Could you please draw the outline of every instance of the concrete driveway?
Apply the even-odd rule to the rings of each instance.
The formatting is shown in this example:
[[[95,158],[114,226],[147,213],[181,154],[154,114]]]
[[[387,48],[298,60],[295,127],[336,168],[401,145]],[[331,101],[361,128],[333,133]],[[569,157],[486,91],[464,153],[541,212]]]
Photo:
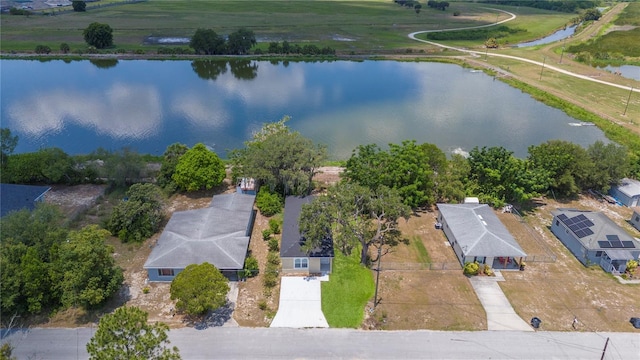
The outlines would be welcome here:
[[[516,314],[510,303],[496,281],[504,281],[504,279],[499,271],[496,271],[496,277],[476,276],[470,278],[471,283],[486,313],[487,317],[488,330],[504,330],[527,331],[534,331],[531,326]]]
[[[328,328],[329,326],[321,309],[321,282],[320,278],[314,277],[288,277],[286,276],[281,278],[279,309],[270,326],[271,327],[304,328]]]

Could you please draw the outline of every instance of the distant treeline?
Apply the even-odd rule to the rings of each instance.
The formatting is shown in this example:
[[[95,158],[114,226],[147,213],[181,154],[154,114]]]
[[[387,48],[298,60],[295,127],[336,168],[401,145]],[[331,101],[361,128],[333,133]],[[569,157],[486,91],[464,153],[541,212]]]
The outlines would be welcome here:
[[[502,38],[512,34],[526,32],[527,30],[519,28],[511,28],[505,25],[490,28],[474,29],[455,31],[435,32],[427,34],[427,38],[431,40],[485,40],[489,38]]]
[[[561,1],[533,0],[485,0],[480,2],[501,5],[530,7],[535,8],[568,13],[572,13],[584,9],[594,8],[601,3],[598,1],[590,1],[586,0],[582,1],[569,0]]]

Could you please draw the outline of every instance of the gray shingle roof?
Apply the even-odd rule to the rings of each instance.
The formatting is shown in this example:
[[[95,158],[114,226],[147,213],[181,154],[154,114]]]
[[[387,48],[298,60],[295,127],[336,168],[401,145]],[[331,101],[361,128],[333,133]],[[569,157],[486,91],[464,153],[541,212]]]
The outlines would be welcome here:
[[[567,230],[574,234],[574,237],[584,245],[588,250],[610,250],[610,248],[602,248],[598,242],[601,241],[607,240],[607,236],[617,236],[620,241],[631,241],[634,246],[631,250],[640,249],[640,242],[635,239],[602,212],[588,211],[566,208],[560,208],[551,212],[554,217],[554,221],[558,220],[558,216],[565,214],[569,219],[581,214],[585,215],[594,224],[588,228],[591,230],[592,234],[584,236],[580,238],[570,229]]]
[[[487,204],[438,204],[438,209],[446,221],[446,222],[466,256],[520,257],[527,256],[521,248],[517,242],[491,209]]]
[[[314,198],[313,196],[301,197],[290,196],[285,199],[285,206],[280,253],[280,257],[334,257],[333,243],[331,237],[324,240],[322,247],[311,250],[308,254],[302,251],[301,246],[304,242],[301,236],[299,229],[298,221],[303,205],[311,202]]]
[[[41,200],[44,194],[52,188],[45,186],[19,185],[17,184],[0,184],[0,217],[2,217],[13,211],[17,211],[23,209],[31,210],[35,209],[36,201]]]
[[[222,270],[231,269],[242,269],[248,247],[253,218],[253,205],[255,196],[237,193],[214,196],[209,208],[176,212],[172,216],[146,262],[143,268],[169,268],[180,269],[192,264],[199,264],[207,261]]]

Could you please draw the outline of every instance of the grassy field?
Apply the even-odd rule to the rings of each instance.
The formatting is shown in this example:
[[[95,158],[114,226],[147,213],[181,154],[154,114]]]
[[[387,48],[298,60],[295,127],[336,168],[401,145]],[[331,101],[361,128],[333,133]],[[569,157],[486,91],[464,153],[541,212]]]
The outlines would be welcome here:
[[[358,252],[356,251],[353,256],[347,257],[336,251],[333,266],[333,271],[328,282],[322,282],[322,310],[330,327],[345,328],[358,328],[362,323],[364,316],[364,307],[374,294],[374,282],[369,269],[362,267],[359,263]]]
[[[321,46],[330,46],[342,51],[352,51],[358,53],[376,53],[401,50],[416,44],[405,36],[412,31],[471,26],[507,19],[507,14],[484,8],[482,4],[453,2],[447,12],[425,8],[419,14],[386,0],[342,1],[261,1],[258,6],[255,1],[178,1],[158,0],[89,10],[84,13],[66,13],[54,16],[33,15],[28,17],[2,14],[2,51],[31,51],[39,44],[47,45],[56,51],[62,42],[69,43],[72,49],[85,46],[81,31],[95,21],[109,24],[114,30],[114,42],[117,48],[128,49],[146,48],[141,44],[147,36],[191,36],[197,28],[213,28],[217,33],[227,34],[243,27],[253,30],[259,40],[266,42],[284,40],[292,42],[313,42]],[[529,29],[526,38],[540,37],[565,23],[570,15],[520,8],[524,16],[512,25]],[[453,16],[453,11],[460,11],[461,16]]]

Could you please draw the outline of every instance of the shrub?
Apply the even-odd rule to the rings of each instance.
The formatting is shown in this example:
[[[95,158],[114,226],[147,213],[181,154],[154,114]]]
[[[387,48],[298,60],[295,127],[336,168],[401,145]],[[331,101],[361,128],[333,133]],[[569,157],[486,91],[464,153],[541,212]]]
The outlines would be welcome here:
[[[150,288],[149,286],[145,286],[142,290],[144,294],[148,294],[150,292]]]
[[[279,265],[280,265],[280,261],[279,254],[275,252],[269,252],[267,256],[267,259],[268,265],[270,264],[276,267]]]
[[[38,54],[48,54],[51,52],[51,48],[49,46],[43,45],[37,45],[35,49],[35,52]]]
[[[273,234],[280,234],[281,232],[281,222],[277,219],[271,218],[273,219],[269,219],[269,227],[270,229]]]
[[[267,304],[265,300],[260,300],[258,304],[259,309],[264,311],[265,310],[269,309],[268,308]]]
[[[60,51],[65,54],[69,53],[70,51],[70,46],[66,43],[61,43],[60,46]]]
[[[480,267],[478,262],[466,262],[463,269],[463,273],[466,275],[476,275],[479,273]]]
[[[493,276],[495,275],[493,270],[492,270],[490,265],[486,264],[484,264],[483,271],[484,274],[488,276]]]
[[[246,258],[244,268],[244,276],[247,277],[253,277],[258,275],[259,271],[259,267],[257,259],[251,255]]]
[[[279,250],[279,246],[278,239],[276,238],[271,238],[268,243],[268,247],[270,252],[276,252]]]
[[[266,229],[262,231],[262,236],[264,241],[267,241],[271,239],[271,237],[272,233],[270,229]]]
[[[460,16],[461,14],[461,12],[459,11],[454,11],[453,14],[453,16]]]
[[[272,288],[276,286],[277,284],[277,272],[271,271],[266,273],[263,279],[263,285],[268,288]]]
[[[262,187],[258,193],[256,200],[256,205],[262,214],[269,217],[281,212],[283,206],[283,202],[282,198],[279,194],[270,192],[267,187]]]

